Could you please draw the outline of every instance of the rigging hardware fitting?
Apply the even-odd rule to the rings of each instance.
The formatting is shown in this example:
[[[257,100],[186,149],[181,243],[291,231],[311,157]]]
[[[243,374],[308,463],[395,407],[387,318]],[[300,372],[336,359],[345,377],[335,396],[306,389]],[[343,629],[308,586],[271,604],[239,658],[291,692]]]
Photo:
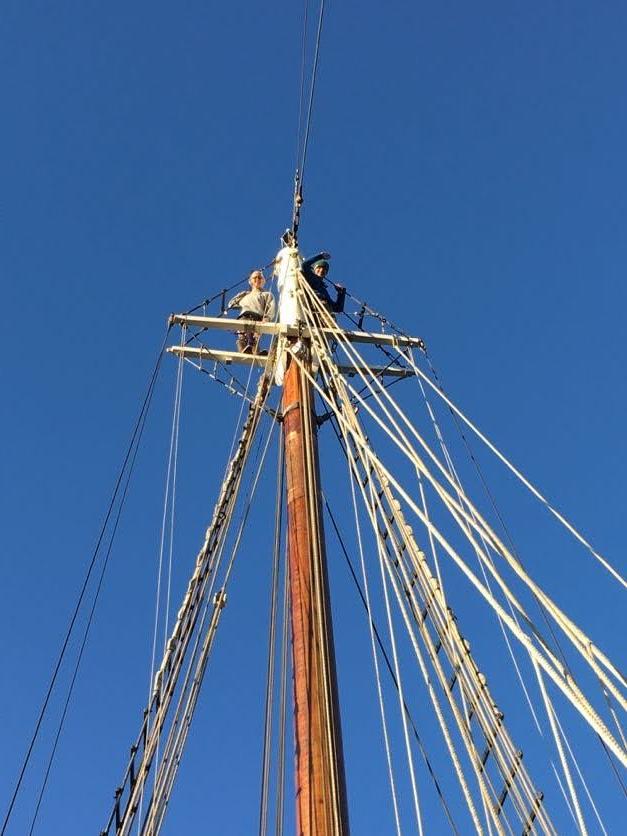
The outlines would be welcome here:
[[[221,589],[213,595],[213,603],[215,607],[222,609],[226,606],[227,600],[227,592],[223,589]]]
[[[294,190],[293,207],[292,222],[290,231],[290,240],[286,241],[284,235],[284,244],[291,246],[297,246],[299,223],[300,225],[300,210],[304,200],[302,190],[302,182],[299,169],[296,169],[294,181]]]

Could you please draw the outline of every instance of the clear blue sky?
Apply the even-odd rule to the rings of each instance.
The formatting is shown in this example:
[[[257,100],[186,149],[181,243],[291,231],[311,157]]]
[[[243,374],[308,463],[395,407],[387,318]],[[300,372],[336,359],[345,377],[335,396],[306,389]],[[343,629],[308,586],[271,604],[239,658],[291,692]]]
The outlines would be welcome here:
[[[0,799],[4,810],[85,570],[168,313],[188,308],[272,258],[290,217],[297,114],[302,7],[297,3],[122,1],[6,2],[0,17],[0,170],[1,174],[0,267],[5,315],[0,422],[3,440],[0,653],[2,657]],[[328,3],[305,189],[301,242],[304,251],[331,250],[333,276],[409,331],[424,336],[451,395],[617,565],[624,568],[626,347],[627,98],[626,8],[623,3],[392,2]],[[148,679],[157,551],[175,363],[167,362],[37,832],[75,834],[99,832],[141,717]],[[249,637],[264,635],[268,596],[269,534],[246,541],[164,833],[248,834],[256,828],[264,646]],[[525,558],[538,579],[619,663],[624,659],[625,605],[614,585],[496,470],[490,472]],[[392,833],[371,675],[356,671],[358,659],[369,665],[363,619],[334,549],[332,575],[337,578],[336,614],[342,693],[354,833]],[[175,610],[209,519],[239,404],[210,382],[186,373],[173,606]],[[494,621],[479,607],[465,627],[492,683],[504,653]],[[9,833],[26,833],[53,726],[47,725]],[[595,785],[609,832],[617,832],[625,811],[606,768]],[[451,602],[465,609],[468,586],[451,570]],[[523,712],[519,700],[508,714],[509,685],[496,693],[508,718]],[[269,502],[252,519],[258,533],[272,522]],[[595,743],[584,733],[575,739],[584,761]],[[420,729],[433,723],[426,706],[417,704]],[[447,832],[435,812],[430,833]],[[327,456],[331,479],[339,465]]]

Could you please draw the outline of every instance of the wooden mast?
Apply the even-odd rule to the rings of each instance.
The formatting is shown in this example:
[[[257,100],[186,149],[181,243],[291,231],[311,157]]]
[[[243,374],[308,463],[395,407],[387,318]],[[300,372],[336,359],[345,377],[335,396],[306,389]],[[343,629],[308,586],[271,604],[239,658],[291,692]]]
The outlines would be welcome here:
[[[288,549],[292,639],[296,752],[295,767],[296,789],[296,831],[299,836],[332,836],[349,832],[333,637],[319,488],[319,471],[314,411],[310,384],[295,361],[290,361],[285,372],[283,399],[288,525]]]

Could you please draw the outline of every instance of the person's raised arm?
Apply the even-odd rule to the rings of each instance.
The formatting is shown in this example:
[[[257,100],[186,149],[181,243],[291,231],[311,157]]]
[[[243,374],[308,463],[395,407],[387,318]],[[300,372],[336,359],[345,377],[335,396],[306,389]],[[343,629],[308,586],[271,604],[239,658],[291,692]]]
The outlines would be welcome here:
[[[249,291],[242,291],[237,294],[228,302],[227,306],[227,310],[239,308],[239,304],[241,300]]]

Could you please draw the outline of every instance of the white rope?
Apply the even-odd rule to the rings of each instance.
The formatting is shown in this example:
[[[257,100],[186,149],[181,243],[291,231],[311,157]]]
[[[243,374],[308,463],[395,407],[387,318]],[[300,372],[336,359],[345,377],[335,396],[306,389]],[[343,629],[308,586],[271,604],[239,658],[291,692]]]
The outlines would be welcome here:
[[[251,363],[249,370],[245,388],[241,401],[240,407],[236,423],[235,424],[233,435],[227,459],[227,463],[231,460],[238,435],[244,407],[247,401],[248,392],[254,368],[254,364]]]
[[[418,377],[418,383],[433,426],[448,467],[450,474],[458,486],[457,494],[460,505],[464,502],[466,495],[458,473],[456,469],[430,402],[427,396],[421,379]],[[508,635],[501,620],[497,614],[497,620],[509,653],[517,678],[522,690],[533,720],[538,732],[542,737],[542,729],[536,712]],[[488,545],[482,535],[480,537],[484,556],[493,564]],[[485,568],[479,555],[476,556],[488,589],[492,590]],[[513,618],[518,621],[515,611],[511,603],[507,601],[509,611]],[[471,509],[471,516],[474,516]]]
[[[497,552],[502,555],[517,575],[543,602],[547,609],[581,654],[611,691],[623,707],[627,707],[625,700],[607,680],[592,661],[591,654],[597,659],[615,676],[625,684],[625,679],[606,657],[591,641],[557,606],[528,575],[520,563],[509,551],[466,496],[465,503],[472,511],[475,518],[471,517],[432,476],[396,422],[380,399],[361,369],[351,357],[350,351],[359,359],[363,360],[336,325],[333,319],[325,310],[306,283],[303,283],[305,291],[318,307],[320,313],[327,318],[330,327],[335,330],[337,339],[345,343],[346,352],[356,371],[370,390],[376,401],[388,419],[397,430],[399,437],[394,436],[389,427],[374,412],[371,407],[350,384],[345,384],[379,425],[415,466],[420,468],[453,514],[453,507],[479,534],[487,537]],[[424,441],[387,391],[382,392],[424,448],[448,481],[456,488],[446,470]],[[489,570],[494,575],[494,569],[488,565]],[[380,386],[380,381],[374,380]]]
[[[385,571],[384,567],[385,559],[381,544],[381,538],[377,536],[377,548],[382,587],[384,595],[387,622],[395,674],[397,681],[397,690],[399,701],[399,709],[402,720],[407,760],[410,776],[415,814],[418,831],[421,836],[423,832],[421,814],[413,761],[408,729],[407,718],[404,708],[405,701],[400,667],[398,659],[397,645],[390,605]],[[370,501],[375,508],[372,480],[370,480],[369,486]]]
[[[170,504],[170,517],[166,592],[165,597],[165,610],[163,626],[163,656],[166,652],[169,632],[168,627],[171,597],[171,586],[173,555],[175,508],[176,502],[176,488],[178,469],[178,458],[180,419],[184,364],[179,363],[177,381],[177,391],[174,421],[174,449],[172,469],[172,480]],[[154,777],[153,792],[156,788],[156,782],[159,765],[160,751],[160,733],[157,738],[157,743],[154,762]],[[182,340],[184,337],[186,329],[182,329]],[[138,820],[141,824],[141,814]]]
[[[606,836],[608,836],[607,831],[604,825],[587,783],[581,769],[577,759],[572,749],[567,736],[560,722],[557,712],[555,712],[555,718],[557,726],[567,748],[568,752],[577,772],[587,797],[591,805],[601,829]]]
[[[432,532],[428,530],[428,537],[433,558],[439,585],[444,599],[445,597],[444,587],[436,548]],[[426,518],[429,519],[425,493],[420,470],[416,469],[422,506]],[[458,670],[460,676],[465,676],[466,672],[460,655],[455,644],[452,648],[454,656],[454,668]],[[459,692],[462,704],[462,712],[467,725],[470,729],[470,715],[466,701],[465,688],[460,688]],[[482,802],[489,835],[492,834],[492,827],[490,819],[487,812],[486,802],[482,795]],[[511,753],[514,758],[516,753]]]
[[[486,580],[486,584],[489,588],[489,583],[486,576],[482,566],[482,570],[484,574],[484,579]],[[461,496],[460,497],[458,492],[458,496],[463,503],[463,500]],[[430,533],[431,535],[431,531],[429,528]],[[423,506],[423,511],[424,509],[424,504]],[[486,550],[487,553],[487,547],[485,550]],[[568,741],[566,741],[567,743],[568,746]],[[557,776],[558,778],[559,781],[559,776]],[[426,516],[427,516],[426,512],[425,515]],[[484,543],[484,547],[485,549],[485,545]],[[525,684],[523,683],[522,683],[523,685]],[[510,607],[511,609],[511,604]],[[481,532],[480,533],[481,535]],[[491,590],[490,591],[491,593]],[[509,642],[508,643],[509,645]],[[561,785],[561,782],[560,783]]]
[[[256,397],[242,431],[242,446],[228,465],[218,500],[215,506],[211,522],[206,531],[204,542],[196,558],[195,570],[190,580],[161,665],[155,677],[154,689],[149,702],[149,709],[155,712],[151,734],[146,718],[144,729],[142,753],[137,770],[135,783],[130,785],[130,796],[126,804],[121,832],[122,836],[132,829],[141,794],[147,782],[147,774],[153,761],[158,738],[170,708],[171,702],[192,635],[196,632],[196,645],[191,655],[194,659],[208,605],[207,587],[210,579],[215,582],[217,567],[221,559],[248,456],[269,391],[268,379],[261,377]],[[199,623],[203,602],[205,611]],[[185,685],[181,691],[181,700],[186,689]],[[190,668],[186,679],[187,683],[191,674]]]
[[[402,596],[398,589],[390,568],[386,562],[386,568],[392,579],[393,586],[422,674],[448,749],[451,759],[476,830],[479,834],[483,832],[457,753],[454,746],[436,694],[434,690],[420,649],[416,642],[404,605]],[[365,496],[364,488],[362,482],[358,478],[360,490],[375,534],[378,538],[377,525]],[[450,693],[443,687],[454,713],[457,713],[458,726],[463,733],[465,726],[461,722],[455,705],[452,701]],[[479,781],[480,788],[484,793],[482,776],[477,766],[473,760],[473,765]],[[344,422],[340,422],[341,430],[348,444],[348,437],[344,429]],[[341,416],[335,409],[332,401],[325,400],[335,412],[337,418]],[[317,388],[321,391],[313,379],[305,370],[305,373]],[[438,661],[431,645],[430,656]],[[300,367],[304,368],[299,359],[295,358]],[[474,752],[471,745],[469,755]],[[444,679],[440,669],[440,678]],[[500,833],[500,826],[497,824]]]
[[[421,651],[415,639],[404,605],[402,598],[398,591],[394,581],[392,584],[418,663],[441,729],[467,805],[477,833],[481,834],[483,832],[472,797],[447,725],[436,693],[434,689]],[[359,482],[360,490],[368,511],[375,536],[379,537],[376,522],[366,500],[364,490],[360,480]],[[387,573],[391,572],[386,562]]]
[[[500,627],[519,681],[539,735],[544,739],[544,734],[513,650],[509,637],[501,620],[497,615]],[[455,481],[461,486],[459,475],[455,469],[440,428],[424,388],[422,380],[418,376],[417,380],[437,437]],[[608,835],[586,781],[566,735],[559,720],[559,716],[555,713],[555,719],[588,798],[603,832]],[[550,756],[550,764],[552,768],[573,819],[576,821],[573,811],[552,758]],[[610,697],[601,685],[607,699],[609,709],[621,734],[623,746],[626,745],[621,726],[611,704]],[[481,566],[483,576],[487,586],[491,589],[484,567]],[[513,608],[508,600],[508,607],[513,618],[517,621],[517,617]],[[491,560],[485,541],[481,537],[486,556]],[[463,489],[461,489],[461,496],[458,492],[458,499],[462,502]],[[410,353],[413,361],[413,353],[410,348]]]
[[[463,715],[455,703],[440,662],[437,651],[423,621],[419,620],[419,629],[433,667],[453,713],[470,757],[478,784],[484,810],[489,812],[499,833],[502,831],[491,803],[490,795],[497,797],[492,783],[480,764],[478,753],[472,736],[468,719],[469,715],[462,691]],[[396,590],[399,603],[401,603],[401,591],[406,595],[410,591],[414,606],[418,605],[411,582],[400,553],[397,548],[396,552],[398,564],[401,571],[403,587]],[[386,567],[389,575],[394,583],[394,577],[391,566],[391,556],[388,556]],[[446,627],[437,632],[441,641],[446,644]],[[433,597],[429,603],[430,608],[438,597],[434,588]],[[406,624],[407,629],[413,632],[413,625],[407,617]],[[459,672],[461,678],[467,675],[467,671],[460,667]],[[491,829],[490,820],[486,814],[486,821],[489,832]],[[386,526],[389,536],[391,532],[386,520]],[[482,707],[478,702],[477,709],[481,711]],[[511,833],[508,821],[506,823]],[[407,602],[403,600],[403,607]]]
[[[450,474],[457,486],[458,501],[463,505],[466,495],[462,483],[451,456],[434,413],[423,386],[422,381],[418,377],[418,382],[441,448]],[[522,689],[533,719],[539,733],[541,734],[541,728],[527,688],[508,636],[501,620],[497,615],[497,619],[520,685]],[[480,539],[484,558],[493,562],[485,539],[480,533]],[[487,586],[492,591],[481,557],[477,554],[477,559]],[[508,600],[508,607],[513,618],[517,620],[516,612]],[[475,517],[471,509],[470,514]]]
[[[510,641],[509,637],[500,618],[497,616],[498,622],[505,641],[520,685],[538,733],[543,737],[543,732],[539,720]],[[419,386],[441,446],[446,457],[455,480],[459,485],[458,500],[462,501],[465,496],[458,473],[454,467],[452,460],[430,402],[425,391],[422,380],[418,377]],[[488,547],[483,537],[481,537],[484,553],[489,560],[493,563]],[[484,578],[488,587],[492,590],[484,567],[479,560]],[[508,607],[511,615],[518,622],[516,612],[508,600]],[[413,353],[410,349],[411,358],[413,362]]]
[[[246,521],[252,500],[255,494],[258,482],[259,481],[268,449],[273,436],[276,425],[276,421],[271,421],[268,433],[261,457],[247,501],[247,507],[242,516],[242,521],[234,544],[232,548],[232,552],[222,586],[226,586],[232,571],[234,560],[242,538]]]
[[[558,784],[568,810],[573,820],[575,827],[577,827],[577,820],[570,801],[567,794],[565,789],[561,778],[553,760],[550,761],[553,772]]]
[[[440,587],[444,594],[444,586],[437,551],[432,533],[428,530],[428,537],[431,551]],[[422,506],[426,518],[429,519],[429,515],[427,505],[425,492],[422,477],[419,469],[416,469]]]
[[[422,639],[426,646],[427,653],[433,666],[441,688],[453,713],[471,762],[485,809],[487,804],[487,809],[493,813],[489,797],[489,791],[486,785],[489,777],[480,769],[477,753],[470,735],[470,729],[465,723],[447,687],[446,679],[432,640],[423,622],[419,626]],[[386,569],[393,586],[401,612],[416,655],[419,662],[422,655],[414,635],[412,623],[407,612],[405,594],[407,589],[412,589],[402,561],[398,561],[403,575],[404,588],[399,590],[394,571],[387,560]],[[495,821],[498,832],[503,833],[499,823]],[[480,833],[478,822],[474,822]],[[374,519],[373,527],[377,526]]]
[[[624,732],[622,726],[611,701],[611,697],[603,687],[601,684],[603,692],[604,697],[608,706],[608,709],[613,719],[619,733],[623,745],[627,750],[627,743]]]
[[[454,515],[453,509],[483,537],[488,539],[497,553],[501,555],[519,578],[527,585],[542,602],[579,652],[594,669],[590,653],[610,670],[613,675],[625,683],[623,676],[591,641],[557,606],[530,577],[519,562],[509,551],[466,496],[464,504],[472,511],[472,516],[435,480],[399,428],[400,438],[396,437],[363,399],[359,398],[360,402],[405,455],[424,473],[444,503]],[[347,383],[349,389],[355,396],[359,397],[354,387]],[[432,458],[443,471],[443,467],[431,452]],[[608,684],[606,679],[599,673],[609,689],[613,690],[613,685]],[[624,698],[612,691],[620,703]],[[458,516],[458,524],[464,529]]]
[[[154,828],[160,826],[160,822],[165,812],[161,802],[169,797],[188,732],[200,687],[200,678],[204,673],[204,668],[199,670],[200,661],[195,663],[206,616],[212,597],[207,596],[204,614],[197,633],[196,643],[190,658],[187,674],[181,690],[166,747],[167,754],[162,761],[160,769],[155,769],[155,784],[148,828],[148,832],[154,832]],[[266,440],[246,502],[246,508],[242,514],[239,527],[221,587],[225,591],[241,541],[251,505],[255,494],[266,456],[275,428],[274,420],[270,425]],[[183,702],[191,680],[192,685],[184,707]],[[178,719],[183,708],[183,723]],[[189,679],[196,664],[194,678]],[[216,566],[214,577],[218,574]]]
[[[510,750],[510,759],[515,758],[516,754],[508,740],[508,746]],[[526,809],[523,804],[522,808],[524,812],[523,816],[525,817],[527,812],[528,807]],[[508,767],[506,766],[503,771],[505,775]],[[534,796],[533,794],[529,796],[533,800]],[[462,698],[463,696],[463,689],[462,691]],[[515,762],[512,759],[511,762]],[[515,789],[517,793],[517,788],[515,788]],[[532,787],[532,792],[534,792],[533,789]],[[489,826],[489,819],[488,824]],[[463,670],[462,673],[463,675]]]
[[[400,836],[401,831],[396,788],[389,739],[383,693],[374,633],[373,618],[370,600],[370,595],[364,556],[361,528],[355,495],[354,476],[347,457],[348,469],[358,545],[368,620],[372,656],[375,673],[375,677],[377,692],[388,771],[388,776],[392,798],[397,835]]]
[[[159,551],[154,621],[148,694],[147,705],[150,706],[155,671],[157,640],[159,628],[161,601],[161,585],[163,570],[163,560],[165,544],[168,506],[169,502],[174,453],[178,438],[177,433],[177,423],[180,405],[180,390],[182,378],[182,356],[179,356],[175,381],[175,389],[169,450],[165,484]],[[140,836],[144,794],[144,785],[142,785],[139,806],[137,832]],[[185,341],[186,327],[182,327],[181,332],[181,347]],[[147,724],[146,733],[149,729]]]
[[[481,535],[488,538],[497,552],[502,555],[521,580],[541,599],[554,618],[576,647],[625,708],[625,703],[622,696],[618,695],[598,671],[589,659],[590,652],[624,683],[624,678],[614,667],[609,660],[591,641],[555,604],[532,580],[520,563],[509,551],[493,531],[466,496],[465,503],[472,511],[475,519],[470,517],[464,508],[457,506],[459,512]],[[318,307],[320,313],[327,318],[329,327],[333,329],[338,341],[342,343],[348,358],[390,423],[396,429],[398,436],[394,435],[372,408],[350,384],[345,384],[353,395],[406,456],[424,473],[436,490],[445,504],[455,503],[451,496],[432,476],[389,411],[384,405],[370,381],[363,372],[363,359],[337,327],[331,316],[325,310],[306,283],[302,283],[305,291]],[[457,488],[445,468],[416,430],[395,401],[383,387],[379,379],[375,377],[374,381],[379,387],[386,398],[453,488]],[[361,368],[354,358],[362,362]]]
[[[607,677],[595,660],[595,655],[599,658],[604,658],[602,653],[594,654],[587,652],[591,647],[586,647],[581,637],[585,635],[578,628],[532,580],[529,584],[537,598],[541,601],[576,649],[595,673],[601,682],[605,684],[616,698],[623,708],[627,708],[627,701],[612,682]],[[515,606],[521,616],[527,623],[537,638],[548,652],[549,644],[512,593],[492,562],[486,559],[472,535],[466,530],[466,535],[484,565],[497,583],[509,602]],[[461,527],[464,528],[460,513],[464,515],[464,519],[469,520],[467,516],[459,505],[449,504],[448,499],[445,501],[451,513]],[[608,659],[607,668],[623,681],[622,676]]]
[[[155,613],[155,620],[153,634],[151,669],[148,697],[150,701],[153,686],[154,668],[155,664],[161,592],[161,584],[163,560],[165,545],[167,518],[170,494],[170,485],[172,474],[174,454],[177,437],[177,418],[179,409],[180,383],[182,376],[182,357],[180,357],[177,369],[171,433],[164,496],[164,501],[160,537],[157,586]],[[181,344],[184,344],[184,327],[181,334]]]
[[[456,519],[462,529],[466,534],[461,518],[468,523],[482,536],[488,539],[497,553],[501,554],[515,573],[534,593],[543,603],[561,629],[623,707],[627,707],[625,699],[605,676],[591,657],[600,661],[615,677],[625,684],[625,679],[606,656],[557,606],[530,577],[519,562],[509,551],[466,496],[465,503],[473,512],[473,517],[441,486],[429,471],[387,410],[383,407],[384,411],[399,433],[400,438],[394,435],[389,428],[352,386],[347,384],[348,388],[403,453],[428,479],[444,503]],[[448,480],[450,476],[422,439],[419,439]],[[498,581],[494,567],[488,564],[487,568]],[[505,592],[504,581],[498,583]],[[477,551],[478,546],[473,542],[473,546]],[[522,616],[522,608],[518,608]]]
[[[541,598],[563,631],[567,633],[579,652],[589,663],[622,705],[626,707],[624,700],[606,681],[589,659],[590,652],[603,663],[616,677],[625,682],[624,677],[613,667],[608,659],[572,621],[566,617],[529,577],[518,560],[509,552],[466,496],[465,503],[472,511],[475,519],[470,519],[464,508],[457,508],[472,526],[491,540],[497,552],[503,556],[519,577]],[[363,372],[363,359],[337,327],[331,316],[326,312],[309,287],[304,283],[305,291],[318,307],[321,314],[327,318],[329,325],[335,332],[353,366],[398,434],[398,437],[394,436],[387,425],[375,414],[371,407],[351,385],[347,384],[348,388],[394,442],[417,467],[421,467],[446,504],[453,501],[451,496],[435,481],[398,425],[375,391]],[[378,386],[385,397],[423,447],[440,471],[455,489],[456,487],[446,470],[381,383],[376,377],[374,381]],[[354,358],[362,361],[362,368],[358,365]],[[479,520],[484,533],[476,526]]]
[[[613,566],[599,553],[595,549],[563,515],[553,507],[550,503],[542,494],[509,460],[461,411],[445,394],[440,387],[436,386],[416,364],[413,358],[408,358],[413,371],[423,379],[454,412],[501,461],[550,512],[604,567],[608,572],[626,588],[627,582]]]
[[[169,779],[172,769],[178,768],[178,763],[174,761],[171,754],[173,749],[180,744],[182,726],[179,725],[179,718],[191,681],[194,688],[194,683],[191,678],[195,668],[198,651],[204,631],[204,627],[213,598],[213,591],[224,552],[228,532],[230,527],[243,474],[242,470],[227,511],[227,518],[214,552],[215,556],[212,575],[208,590],[202,594],[205,602],[202,615],[195,629],[196,636],[190,657],[185,677],[179,695],[164,755],[163,763],[169,764],[166,774],[158,777],[159,788],[154,792],[151,815],[154,819],[157,802],[156,795],[162,796],[165,791],[163,787],[163,782]],[[269,436],[264,450],[267,450],[269,438],[275,425],[271,423]],[[247,504],[251,503],[251,494],[249,489]],[[240,521],[240,534],[245,522]],[[232,565],[234,554],[233,552],[229,566]],[[178,734],[174,735],[174,729],[179,728]],[[187,707],[191,698],[188,696]]]
[[[445,597],[444,587],[436,548],[432,532],[429,529],[428,536],[432,556],[433,556],[438,581],[443,598]],[[416,469],[422,506],[425,516],[428,520],[429,517],[422,477],[419,468]],[[462,712],[467,725],[470,729],[470,715],[467,704],[464,688],[460,688],[459,692],[462,704]],[[454,649],[454,667],[458,670],[460,675],[462,675],[462,662],[455,646]],[[486,802],[482,795],[482,801],[488,832],[491,836],[492,832],[492,825],[487,812]]]
[[[545,658],[532,643],[529,636],[520,629],[495,599],[433,524],[427,520],[422,512],[391,473],[373,453],[348,423],[342,413],[336,413],[337,420],[343,427],[347,427],[351,436],[364,450],[370,464],[376,464],[412,510],[427,528],[432,531],[435,537],[485,600],[499,613],[510,630],[523,645],[531,656],[537,659],[539,663],[585,719],[600,735],[621,762],[627,765],[627,756],[585,698],[570,675],[561,669],[559,664],[552,654],[545,648],[550,659]],[[292,355],[314,386],[323,402],[327,403],[330,409],[334,409],[333,403],[316,381],[304,368],[298,357]]]
[[[521,686],[530,708],[532,715],[537,722],[536,716],[518,664],[513,652],[508,635],[498,615],[496,616]],[[460,486],[457,497],[461,500],[464,493],[457,473],[438,427],[438,435],[451,473]],[[426,518],[429,519],[426,506],[422,481],[418,470],[422,505]],[[470,722],[463,687],[460,692],[464,714],[468,723]],[[486,572],[478,554],[477,559],[487,586],[492,592]],[[509,750],[507,753],[512,761],[516,759],[517,755],[512,746],[505,746]],[[461,666],[462,662],[455,644],[453,650],[457,664]],[[490,559],[487,545],[481,537],[484,555],[486,559]],[[534,797],[533,788],[527,783],[526,790],[531,801]],[[433,551],[435,547],[433,540],[433,535],[429,531],[429,538]],[[439,582],[443,592],[440,576],[439,567],[436,562]],[[508,602],[512,616],[516,618],[513,608]],[[526,778],[526,773],[523,773],[523,783]]]
[[[483,780],[488,780],[490,790],[496,800],[496,794],[492,785],[487,778],[478,760],[478,755],[469,737],[469,720],[464,724],[461,719],[452,700],[451,692],[448,688],[436,651],[421,619],[419,625],[424,633],[423,638],[427,646],[428,652],[441,684],[455,716],[461,733],[472,759],[481,794],[484,811],[490,810],[491,816],[495,817],[495,824],[500,833],[501,829],[496,818],[496,814],[487,796],[487,792],[483,785]],[[497,756],[498,754],[497,747],[506,730],[502,726],[492,732],[492,748]],[[500,767],[503,775],[507,774],[511,765],[514,761],[514,748],[510,746],[510,760]],[[402,569],[403,579],[403,593],[408,594],[412,586],[406,573]],[[476,695],[475,708],[481,714],[481,704],[476,701],[484,695],[483,689],[479,687]],[[525,805],[519,797],[521,804],[520,808],[522,812],[521,820],[525,819],[528,813],[529,806]],[[434,589],[430,607],[436,603],[441,591]],[[465,671],[458,660],[456,669],[463,680]],[[528,800],[531,804],[535,798],[535,792],[532,787],[532,792],[528,794]],[[488,816],[486,822],[490,833],[492,827]],[[518,794],[517,788],[514,784],[511,788],[513,793]],[[504,815],[504,819],[509,831],[513,832]],[[446,632],[439,631],[441,639],[445,638]],[[401,560],[400,552],[397,552],[397,560]],[[449,617],[449,627],[454,626]],[[553,832],[549,825],[546,832]],[[386,524],[388,535],[390,534],[390,528]],[[465,708],[465,715],[468,719],[468,712]],[[410,624],[406,621],[407,626],[411,631]],[[386,516],[381,511],[382,519]],[[392,577],[391,571],[388,567],[388,571]],[[406,602],[403,597],[403,607]],[[417,602],[413,605],[417,607]],[[399,605],[401,600],[399,596]]]
[[[178,461],[179,441],[183,378],[184,365],[180,363],[179,367],[178,396],[177,395],[178,404],[175,421],[176,425],[175,429],[174,456],[172,472],[172,487],[170,507],[170,519],[168,564],[166,598],[166,609],[164,621],[164,643],[163,650],[165,655],[168,635],[170,606],[171,600],[171,584],[173,559],[174,531],[176,500],[176,490],[178,470]]]
[[[579,830],[582,836],[587,836],[587,831],[582,814],[581,809],[568,764],[564,753],[553,707],[546,691],[541,671],[534,662],[534,669],[537,676],[547,715],[551,729],[555,742],[575,813]]]

